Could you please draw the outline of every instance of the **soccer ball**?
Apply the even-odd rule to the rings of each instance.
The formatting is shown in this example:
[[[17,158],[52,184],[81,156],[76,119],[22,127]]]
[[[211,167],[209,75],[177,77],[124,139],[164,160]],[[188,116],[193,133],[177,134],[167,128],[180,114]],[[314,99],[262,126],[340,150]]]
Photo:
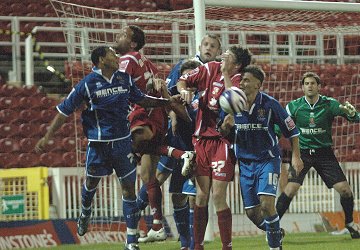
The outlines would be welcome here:
[[[247,98],[243,90],[240,89],[236,87],[232,86],[231,88],[224,91],[220,97],[219,102],[221,108],[227,113],[232,114],[239,113],[244,110],[247,104]]]

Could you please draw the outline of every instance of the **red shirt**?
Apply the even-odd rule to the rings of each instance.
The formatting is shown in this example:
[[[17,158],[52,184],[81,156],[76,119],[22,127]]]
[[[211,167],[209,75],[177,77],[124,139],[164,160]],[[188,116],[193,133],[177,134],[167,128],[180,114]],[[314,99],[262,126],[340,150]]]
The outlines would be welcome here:
[[[219,103],[219,99],[225,88],[224,77],[221,71],[221,62],[209,62],[185,75],[183,75],[180,79],[185,81],[188,87],[196,87],[199,93],[199,107],[197,115],[194,136],[211,137],[218,137],[222,135],[215,129],[219,120],[219,112],[220,108]],[[239,73],[231,77],[232,85],[238,86],[242,77]]]
[[[150,84],[154,82],[154,78],[158,71],[156,67],[152,62],[139,52],[130,52],[125,55],[120,57],[119,62],[119,71],[127,73],[132,77],[136,84],[139,89],[144,93],[146,93],[146,86],[149,82]]]

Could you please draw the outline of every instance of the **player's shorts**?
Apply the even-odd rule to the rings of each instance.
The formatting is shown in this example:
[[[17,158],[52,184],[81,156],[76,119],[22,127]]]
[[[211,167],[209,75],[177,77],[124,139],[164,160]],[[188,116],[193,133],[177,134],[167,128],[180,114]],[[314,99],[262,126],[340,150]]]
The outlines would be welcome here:
[[[280,173],[280,166],[281,162],[280,158],[274,158],[269,160],[256,162],[251,160],[239,160],[240,178],[240,184],[242,195],[242,197],[245,209],[252,208],[260,204],[259,195],[268,195],[276,197],[277,191],[278,181]]]
[[[188,181],[187,179],[183,185],[182,193],[185,194],[189,195],[196,196],[196,186],[194,182],[190,179],[188,179]]]
[[[221,181],[232,181],[234,176],[235,162],[235,157],[233,152],[230,148],[230,145],[226,141],[221,138],[201,138],[199,139],[194,139],[194,147],[196,154],[196,162],[195,175],[200,176],[208,176],[213,179]]]
[[[87,146],[86,165],[86,176],[99,177],[111,175],[115,169],[115,174],[119,177],[120,181],[124,180],[132,182],[135,182],[136,176],[136,165],[133,156],[131,146],[131,141],[130,137],[122,140],[107,142],[100,142],[90,141]]]
[[[332,149],[330,148],[312,149],[301,149],[301,158],[303,161],[304,167],[298,176],[296,176],[294,168],[291,165],[289,169],[291,176],[288,181],[297,183],[302,185],[305,177],[312,166],[321,177],[324,182],[328,188],[332,188],[335,184],[341,182],[346,181],[346,178],[334,154]]]
[[[134,105],[134,109],[130,112],[129,116],[130,126],[131,129],[135,127],[142,126],[149,126],[152,131],[154,135],[154,143],[163,143],[165,135],[167,131],[167,127],[168,121],[166,112],[164,108],[157,108],[145,109],[138,105]]]

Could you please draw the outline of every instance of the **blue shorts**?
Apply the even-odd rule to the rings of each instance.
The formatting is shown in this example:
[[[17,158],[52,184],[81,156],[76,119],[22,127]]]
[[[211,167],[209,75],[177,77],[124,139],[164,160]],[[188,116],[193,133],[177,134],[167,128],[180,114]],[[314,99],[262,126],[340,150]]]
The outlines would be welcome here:
[[[196,196],[196,186],[194,182],[192,182],[189,178],[183,185],[182,193],[185,194],[189,195]]]
[[[260,205],[259,195],[268,195],[276,197],[277,192],[278,180],[280,173],[280,166],[281,162],[280,158],[274,158],[269,160],[259,162],[251,161],[245,161],[239,160],[240,172],[240,184],[242,196],[243,201],[245,209],[248,209]]]
[[[157,167],[158,170],[163,173],[172,173],[174,168],[176,167],[179,161],[179,160],[176,159],[172,157],[165,156],[161,156],[159,161]]]
[[[127,180],[125,181],[135,182],[136,178],[136,164],[133,157],[131,146],[131,139],[129,138],[127,139],[109,142],[100,142],[90,141],[87,146],[86,165],[86,176],[99,177],[110,175],[112,174],[114,169],[120,181]]]

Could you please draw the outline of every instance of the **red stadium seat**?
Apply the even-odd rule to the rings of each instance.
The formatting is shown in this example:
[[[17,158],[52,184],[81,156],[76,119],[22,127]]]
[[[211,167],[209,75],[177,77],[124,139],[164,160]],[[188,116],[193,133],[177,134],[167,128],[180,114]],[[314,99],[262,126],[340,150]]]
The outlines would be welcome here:
[[[39,116],[38,111],[27,108],[29,109],[25,109],[19,112],[17,118],[17,122],[24,123],[30,122],[33,121],[39,120]]]
[[[15,124],[10,124],[6,123],[4,124],[0,124],[0,138],[11,137],[17,133],[17,126],[13,125]]]
[[[51,110],[47,109],[46,110],[42,110],[40,113],[40,121],[44,123],[51,122],[53,120],[57,113],[58,112],[52,109]]]
[[[46,144],[45,150],[48,152],[52,152],[63,153],[62,142],[62,140],[57,138],[53,138],[49,140],[47,146]]]
[[[33,85],[31,86],[25,85],[21,88],[23,88],[22,94],[23,96],[32,97],[37,97],[39,98],[44,95],[40,92],[40,91],[37,86]]]
[[[76,151],[76,141],[75,137],[66,137],[64,138],[63,138],[61,143],[62,147],[63,150],[67,152]]]
[[[20,152],[26,153],[33,152],[36,144],[38,140],[39,139],[31,138],[24,138],[19,141]]]
[[[41,106],[47,109],[55,107],[58,103],[58,101],[57,101],[54,99],[53,99],[46,97],[42,97],[40,100]]]
[[[15,86],[13,85],[7,84],[5,84],[1,86],[0,91],[0,96],[21,96],[22,94],[23,89]]]
[[[62,154],[58,153],[51,152],[47,152],[40,155],[40,164],[45,166],[52,167],[61,167],[62,165]]]
[[[66,152],[68,153],[64,153],[62,157],[63,161],[63,165],[66,167],[75,167],[77,163],[76,152]]]
[[[2,139],[0,139],[0,152],[5,153],[10,153],[19,151],[19,145],[16,139],[6,138]]]
[[[35,109],[40,107],[41,106],[40,99],[37,97],[21,97],[18,101],[18,107],[21,108],[25,109],[26,108]]]
[[[20,135],[22,137],[30,137],[38,133],[38,128],[36,124],[30,123],[22,123],[24,124],[20,124],[18,128],[18,135]]]
[[[44,136],[46,133],[50,125],[49,123],[44,123],[39,126],[39,130],[38,134],[41,136]]]
[[[18,166],[17,159],[17,154],[7,153],[0,153],[0,168],[11,168],[16,167]]]
[[[0,111],[0,123],[10,123],[17,119],[18,113],[13,110],[9,109],[5,109]]]
[[[14,97],[8,97],[4,96],[6,97],[0,97],[0,110],[5,109],[17,109],[18,105],[19,107],[18,100],[18,99]]]
[[[73,122],[69,122],[71,123],[64,123],[61,127],[57,132],[58,135],[65,137],[67,137],[75,135],[75,126]]]
[[[30,167],[39,166],[40,164],[39,155],[34,153],[22,153],[20,154],[19,154],[17,162],[19,167]]]

